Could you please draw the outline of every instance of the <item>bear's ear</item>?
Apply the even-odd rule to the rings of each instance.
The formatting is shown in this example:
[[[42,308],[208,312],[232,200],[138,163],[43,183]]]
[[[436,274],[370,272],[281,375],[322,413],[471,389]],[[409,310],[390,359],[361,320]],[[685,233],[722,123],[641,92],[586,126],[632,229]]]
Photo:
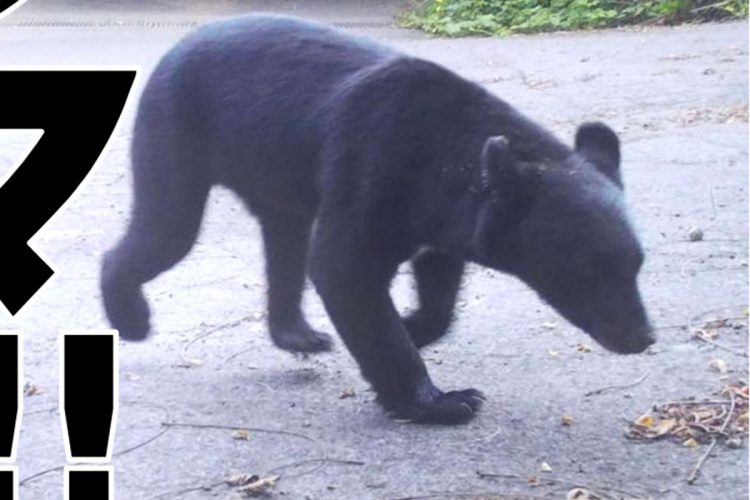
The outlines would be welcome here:
[[[509,141],[504,135],[489,137],[484,144],[481,155],[481,181],[484,188],[495,188],[504,184],[512,183],[515,172]]]
[[[540,170],[518,162],[511,150],[509,142],[504,136],[492,136],[485,141],[481,156],[481,167],[482,185],[488,195],[478,212],[471,245],[476,259],[489,265],[501,265],[496,262],[501,240],[510,228],[525,219],[536,198],[541,180]]]
[[[613,130],[603,123],[595,122],[581,125],[576,133],[575,142],[575,148],[577,153],[592,163],[604,174],[622,189],[622,182],[620,172],[620,146],[618,137]]]

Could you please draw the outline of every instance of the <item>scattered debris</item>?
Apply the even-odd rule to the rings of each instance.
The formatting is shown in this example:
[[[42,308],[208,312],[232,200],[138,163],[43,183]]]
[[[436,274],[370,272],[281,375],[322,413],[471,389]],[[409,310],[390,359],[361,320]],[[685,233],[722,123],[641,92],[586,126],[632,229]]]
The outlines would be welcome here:
[[[712,346],[742,357],[748,358],[748,354],[746,352],[731,348],[715,341],[714,339],[718,336],[718,332],[714,330],[703,329],[701,328],[692,331],[694,337]]]
[[[691,437],[681,444],[686,447],[691,448],[693,448],[699,446],[699,444],[695,439]]]
[[[541,327],[545,329],[551,330],[557,328],[557,323],[553,321],[549,321],[551,322],[546,322],[542,323]]]
[[[719,359],[714,359],[710,361],[709,365],[711,369],[721,374],[726,374],[729,370],[727,364],[723,360]]]
[[[545,473],[549,473],[552,472],[552,469],[550,465],[546,462],[542,462],[540,466],[540,471]]]
[[[682,54],[673,54],[668,55],[664,57],[659,58],[660,61],[680,61],[698,58],[701,57],[697,54],[690,53]]]
[[[43,393],[43,390],[36,384],[30,382],[26,382],[23,389],[23,393],[25,397],[29,397],[41,394]]]
[[[556,477],[550,474],[526,476],[517,474],[507,473],[490,473],[477,471],[477,476],[481,479],[512,479],[526,482],[529,486],[536,487],[547,485],[564,485],[571,489],[566,497],[566,500],[573,498],[577,500],[593,500],[614,499],[645,500],[648,495],[625,490],[617,486],[608,484],[582,484],[579,479],[560,477]],[[407,500],[405,498],[396,500]]]
[[[727,388],[730,398],[730,407],[726,417],[718,432],[719,434],[723,434],[731,420],[733,419],[736,406],[736,399],[735,392],[744,393],[744,405],[747,409],[747,386],[737,391],[731,386]],[[716,437],[714,436],[706,450],[690,473],[687,479],[687,484],[693,484],[697,479],[701,468],[712,452],[718,441]],[[747,423],[747,410],[745,410],[745,424]],[[747,425],[745,425],[744,432],[745,435],[747,432]]]
[[[702,241],[704,236],[702,229],[701,229],[697,227],[693,227],[689,230],[688,235],[689,241],[694,242]]]
[[[572,417],[568,415],[563,415],[561,418],[561,425],[570,427],[571,426],[575,423],[573,417]]]
[[[538,487],[542,485],[541,477],[537,476],[530,476],[528,479],[528,484],[533,487]]]
[[[586,83],[595,79],[601,76],[601,73],[585,73],[575,78],[575,80],[581,82]]]
[[[584,397],[587,397],[595,395],[600,394],[609,390],[622,389],[626,389],[634,387],[638,385],[644,381],[650,372],[646,371],[634,382],[622,385],[617,385],[607,386],[596,390],[590,391],[584,394]]]
[[[552,80],[539,79],[535,79],[524,73],[522,73],[521,76],[522,83],[528,88],[534,90],[542,90],[558,86],[556,82]]]
[[[578,343],[576,347],[576,351],[583,353],[587,353],[591,352],[591,347],[583,343]]]
[[[636,424],[642,427],[645,427],[650,429],[654,427],[655,423],[655,421],[652,415],[650,414],[644,414],[635,421]]]
[[[722,393],[729,394],[730,399],[719,401],[714,400],[704,401],[676,401],[654,406],[653,410],[630,423],[625,430],[626,437],[636,440],[654,440],[664,438],[670,438],[687,447],[693,447],[693,440],[696,444],[706,444],[715,439],[720,439],[726,443],[731,439],[744,439],[748,432],[748,386],[741,381],[726,387]]]
[[[341,399],[343,399],[352,398],[356,396],[356,394],[353,388],[349,387],[343,390],[339,397]]]
[[[555,358],[559,357],[560,353],[559,351],[551,350],[549,350],[548,353],[550,357],[554,357]]]
[[[226,484],[233,487],[244,486],[251,483],[258,481],[260,479],[258,475],[253,475],[242,473],[237,473],[239,474],[234,474],[228,477],[225,481]]]
[[[183,362],[176,366],[183,368],[195,368],[203,365],[203,360],[198,358],[190,358],[187,353],[190,347],[198,341],[203,339],[217,332],[227,329],[235,327],[249,320],[252,320],[252,316],[246,316],[230,322],[217,325],[211,325],[201,324],[201,328],[205,327],[209,327],[209,329],[195,336],[186,342],[180,351],[180,357]]]
[[[603,500],[603,498],[590,490],[583,488],[574,488],[568,492],[566,496],[566,500]]]
[[[685,127],[703,123],[736,123],[734,122],[744,123],[748,122],[748,108],[747,104],[743,104],[723,109],[713,110],[715,109],[692,109],[685,112],[681,113],[677,120],[680,126]]]
[[[238,491],[249,497],[258,497],[270,495],[270,491],[277,483],[280,477],[279,475],[275,475],[262,478],[255,476],[256,480],[241,487]]]
[[[232,432],[232,435],[233,439],[238,440],[245,440],[245,441],[249,440],[249,432],[246,430],[240,429]]]

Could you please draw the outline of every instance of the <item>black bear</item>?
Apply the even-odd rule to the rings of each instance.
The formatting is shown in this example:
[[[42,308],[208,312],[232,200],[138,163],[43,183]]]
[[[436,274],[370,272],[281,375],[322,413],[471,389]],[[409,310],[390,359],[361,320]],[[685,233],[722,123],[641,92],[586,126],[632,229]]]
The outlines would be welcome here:
[[[185,257],[197,237],[208,192],[216,184],[233,189],[260,221],[264,241],[268,287],[268,321],[271,338],[280,348],[301,353],[330,350],[331,337],[310,327],[299,308],[304,282],[308,272],[336,329],[385,409],[400,419],[451,424],[471,419],[484,398],[477,390],[443,392],[433,384],[417,349],[446,334],[466,260],[518,276],[559,312],[607,348],[620,353],[639,353],[652,343],[651,328],[635,282],[644,256],[627,216],[623,200],[618,137],[606,125],[595,123],[580,126],[572,149],[483,88],[434,63],[405,55],[378,44],[312,23],[285,17],[251,16],[211,23],[185,38],[161,60],[144,89],[136,119],[132,148],[134,204],[127,234],[104,258],[102,274],[104,305],[110,321],[124,339],[145,339],[149,330],[149,310],[140,287]],[[412,260],[421,307],[408,318],[399,317],[388,288],[400,262]]]

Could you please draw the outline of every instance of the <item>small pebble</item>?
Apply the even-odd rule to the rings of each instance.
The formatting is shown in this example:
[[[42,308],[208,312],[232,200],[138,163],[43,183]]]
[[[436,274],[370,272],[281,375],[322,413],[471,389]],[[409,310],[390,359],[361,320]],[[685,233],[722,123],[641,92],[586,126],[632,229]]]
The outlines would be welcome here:
[[[696,227],[694,227],[689,230],[688,236],[690,241],[693,242],[702,241],[704,236],[703,232],[700,228]]]

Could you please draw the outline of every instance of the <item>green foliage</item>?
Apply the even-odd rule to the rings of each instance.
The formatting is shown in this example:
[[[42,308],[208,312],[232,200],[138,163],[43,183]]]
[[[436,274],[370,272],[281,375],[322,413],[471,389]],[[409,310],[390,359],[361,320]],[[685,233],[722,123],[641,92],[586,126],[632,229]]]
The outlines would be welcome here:
[[[403,25],[421,29],[430,33],[448,36],[477,35],[499,35],[518,32],[523,33],[545,31],[597,28],[638,23],[675,23],[693,20],[712,20],[730,17],[744,17],[748,15],[748,0],[426,0],[416,10],[404,16]]]

